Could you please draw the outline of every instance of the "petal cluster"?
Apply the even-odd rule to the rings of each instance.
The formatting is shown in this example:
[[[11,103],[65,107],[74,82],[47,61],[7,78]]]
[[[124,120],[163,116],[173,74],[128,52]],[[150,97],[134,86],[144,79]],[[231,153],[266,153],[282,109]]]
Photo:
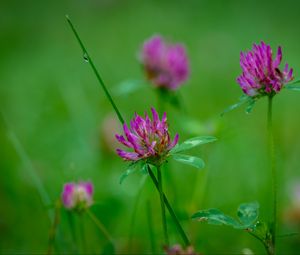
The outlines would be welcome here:
[[[267,95],[273,95],[277,93],[281,90],[284,85],[293,79],[293,69],[286,64],[283,70],[280,70],[279,66],[281,62],[282,58],[282,52],[281,47],[278,47],[277,53],[275,59],[273,59],[271,47],[263,42],[259,44],[254,44],[252,51],[246,52],[247,53],[241,52],[240,59],[240,63],[243,73],[237,78],[237,82],[238,82],[242,89],[248,96]]]
[[[164,88],[170,90],[176,90],[182,83],[186,81],[189,75],[189,65],[188,60],[184,46],[180,44],[168,44],[159,36],[154,36],[145,42],[143,46],[142,50],[140,54],[140,58],[148,79],[152,82],[155,86]]]
[[[191,246],[189,246],[185,249],[182,248],[181,245],[177,244],[174,245],[165,249],[167,255],[200,255],[196,252],[195,252],[194,248]]]
[[[126,147],[131,149],[133,151],[126,151],[121,149],[117,149],[117,154],[125,160],[132,161],[137,161],[141,159],[146,159],[152,163],[158,163],[163,160],[167,155],[170,150],[177,144],[179,136],[176,133],[174,140],[171,141],[170,136],[168,129],[167,118],[166,113],[164,113],[161,120],[160,119],[158,114],[154,108],[151,109],[153,118],[152,117],[152,121],[146,112],[144,118],[136,114],[134,118],[130,121],[130,128],[125,123],[123,127],[124,135],[116,135],[117,140]]]
[[[92,205],[93,201],[93,194],[94,190],[93,185],[91,182],[81,182],[77,183],[71,182],[70,183],[66,183],[63,188],[62,196],[62,201],[65,208],[78,210],[80,211],[86,209]]]

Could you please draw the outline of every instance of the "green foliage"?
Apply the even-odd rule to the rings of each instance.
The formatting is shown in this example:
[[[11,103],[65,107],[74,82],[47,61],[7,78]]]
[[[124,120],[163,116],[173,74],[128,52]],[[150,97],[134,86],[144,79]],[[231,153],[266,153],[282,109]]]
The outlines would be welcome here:
[[[243,226],[247,226],[248,227],[252,226],[254,222],[258,219],[259,211],[259,204],[256,202],[252,202],[254,203],[245,203],[240,205],[237,212],[237,215],[239,219]]]
[[[231,111],[249,102],[248,109],[249,105],[254,104],[252,103],[253,99],[253,98],[247,95],[243,95],[238,99],[240,100],[236,103],[230,106],[221,113],[221,117],[222,116],[226,113]]]
[[[246,230],[250,228],[254,227],[255,224],[258,218],[259,212],[259,206],[257,202],[253,202],[251,203],[247,203],[241,204],[238,208],[237,212],[238,220],[236,220],[233,218],[229,216],[224,214],[223,212],[218,209],[212,208],[214,209],[203,210],[196,213],[192,216],[192,219],[198,220],[202,222],[207,222],[208,224],[219,225],[225,225],[230,226],[236,229],[244,229]]]
[[[205,164],[203,160],[200,158],[194,156],[178,154],[173,154],[172,157],[175,160],[184,164],[190,165],[199,169],[200,169],[204,168]]]
[[[126,171],[120,176],[120,178],[119,183],[122,184],[125,179],[130,175],[137,172],[139,169],[141,174],[147,174],[147,165],[144,161],[140,160],[140,161],[130,164]]]
[[[211,136],[198,136],[200,137],[195,137],[187,140],[185,141],[181,144],[179,144],[173,148],[170,152],[170,154],[174,154],[188,150],[200,145],[213,142],[217,140],[215,137]]]
[[[192,219],[195,219],[201,222],[207,222],[208,224],[219,225],[225,225],[230,226],[235,228],[239,228],[240,224],[236,220],[231,217],[224,214],[221,210],[214,208],[206,210],[199,211],[192,216]]]

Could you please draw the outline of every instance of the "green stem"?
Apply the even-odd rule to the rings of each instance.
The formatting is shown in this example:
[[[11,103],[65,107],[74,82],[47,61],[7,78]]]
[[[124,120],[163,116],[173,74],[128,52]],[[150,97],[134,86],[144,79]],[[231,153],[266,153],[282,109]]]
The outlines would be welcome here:
[[[277,222],[277,180],[276,167],[275,156],[274,139],[272,121],[272,106],[273,96],[269,96],[268,101],[268,125],[269,145],[269,149],[270,165],[272,177],[272,183],[273,203],[273,211],[272,228],[271,230],[272,232],[273,254],[276,255],[276,242]]]
[[[108,232],[105,227],[102,223],[95,215],[92,211],[88,209],[86,212],[87,212],[87,214],[90,218],[95,224],[98,228],[103,234],[109,242],[110,242],[113,246],[114,242],[112,238]]]
[[[164,198],[164,201],[167,208],[176,226],[176,227],[184,242],[185,246],[189,246],[190,244],[190,242],[181,225],[169,202],[165,194],[163,194]],[[158,191],[159,189],[158,181],[156,179],[156,178],[148,164],[148,172],[154,184],[157,189]]]
[[[266,241],[265,241],[259,237],[255,234],[251,232],[248,232],[248,233],[262,243],[267,252],[268,255],[273,255],[272,248],[270,247],[269,246]]]
[[[150,200],[147,200],[146,212],[147,214],[147,219],[149,231],[150,240],[151,246],[151,250],[152,254],[156,254],[155,243],[155,238],[153,230],[153,224],[151,208],[151,204]]]
[[[162,217],[162,221],[163,229],[164,233],[165,245],[169,246],[169,241],[167,227],[166,216],[165,209],[164,196],[162,182],[162,177],[161,170],[160,166],[157,166],[157,173],[158,187],[160,198],[161,207]]]
[[[67,21],[71,28],[83,52],[85,60],[89,63],[96,76],[99,83],[104,91],[104,92],[114,109],[121,123],[124,124],[125,121],[124,120],[121,114],[113,100],[101,77],[96,68],[84,45],[79,36],[68,15],[66,15],[66,17]]]

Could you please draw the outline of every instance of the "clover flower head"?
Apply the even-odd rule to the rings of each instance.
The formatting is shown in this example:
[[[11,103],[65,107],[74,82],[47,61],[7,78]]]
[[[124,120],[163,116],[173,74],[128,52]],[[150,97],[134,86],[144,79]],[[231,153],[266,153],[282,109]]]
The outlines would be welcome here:
[[[167,118],[166,113],[164,113],[161,120],[156,110],[153,108],[151,109],[153,118],[152,121],[146,112],[144,118],[136,114],[134,118],[130,121],[130,128],[125,123],[123,126],[125,136],[116,134],[116,137],[119,142],[125,146],[133,150],[129,152],[121,149],[117,149],[117,154],[125,160],[135,162],[142,159],[147,160],[147,162],[157,165],[162,163],[168,155],[168,153],[177,143],[179,137],[177,133],[172,141],[168,129]]]
[[[69,182],[64,185],[62,195],[62,201],[65,208],[72,210],[82,211],[86,209],[92,205],[93,203],[93,194],[94,190],[93,185],[91,182],[78,182],[80,183]]]
[[[165,248],[165,251],[167,255],[200,255],[196,252],[195,252],[194,248],[192,246],[188,246],[186,249],[184,249],[180,246],[182,245],[176,244],[170,247]]]
[[[271,47],[263,42],[259,44],[254,44],[252,50],[248,52],[241,52],[240,57],[240,63],[243,73],[236,79],[245,94],[252,97],[259,96],[270,95],[274,95],[280,91],[286,83],[290,82],[293,78],[293,69],[286,64],[283,70],[280,70],[279,66],[281,62],[282,58],[282,50],[279,46],[277,52],[275,59],[273,59]]]
[[[189,75],[189,66],[188,59],[186,53],[185,47],[180,44],[168,44],[164,41],[162,37],[158,36],[152,36],[149,40],[145,41],[140,54],[140,60],[143,66],[148,79],[150,81],[157,87],[163,88],[169,90],[176,90],[182,83],[186,81]]]

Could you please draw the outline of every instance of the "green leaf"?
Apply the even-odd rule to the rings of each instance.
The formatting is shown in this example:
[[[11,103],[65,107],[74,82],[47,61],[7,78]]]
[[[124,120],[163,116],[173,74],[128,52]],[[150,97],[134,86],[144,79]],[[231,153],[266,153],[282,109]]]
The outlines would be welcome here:
[[[289,83],[288,84],[288,85],[295,84],[299,84],[300,82],[300,78],[299,80],[293,81]]]
[[[213,209],[203,210],[196,213],[192,216],[192,219],[200,221],[207,222],[208,224],[219,225],[225,225],[230,226],[235,228],[239,228],[241,224],[231,217],[226,215],[221,211],[219,209],[211,208]]]
[[[187,140],[183,142],[184,143],[178,145],[171,150],[170,153],[173,154],[191,149],[191,148],[204,144],[216,141],[217,140],[215,137],[211,136],[199,136]]]
[[[128,81],[124,81],[114,87],[114,95],[119,96],[127,95],[137,91],[142,88],[144,84],[143,81],[137,80],[126,80]]]
[[[256,102],[256,100],[252,98],[249,100],[249,101],[245,111],[246,111],[247,114],[250,114],[252,111]]]
[[[300,86],[298,85],[297,85],[287,84],[289,85],[285,85],[284,88],[295,91],[300,91]]]
[[[250,101],[251,100],[253,100],[250,96],[246,95],[242,95],[237,103],[230,106],[221,113],[221,116],[225,115],[224,114],[233,110]]]
[[[240,221],[243,225],[245,227],[249,227],[253,225],[257,221],[259,213],[259,205],[257,202],[254,202],[250,203],[244,203],[239,206],[237,213],[238,217]]]
[[[138,162],[131,163],[125,172],[121,174],[119,182],[121,185],[125,179],[130,175],[134,173],[139,169],[143,170],[142,169],[144,164],[146,164],[142,161],[136,161]]]
[[[174,160],[175,160],[182,163],[193,166],[199,169],[204,168],[205,164],[203,160],[200,158],[194,156],[178,154],[173,154],[172,156]]]

